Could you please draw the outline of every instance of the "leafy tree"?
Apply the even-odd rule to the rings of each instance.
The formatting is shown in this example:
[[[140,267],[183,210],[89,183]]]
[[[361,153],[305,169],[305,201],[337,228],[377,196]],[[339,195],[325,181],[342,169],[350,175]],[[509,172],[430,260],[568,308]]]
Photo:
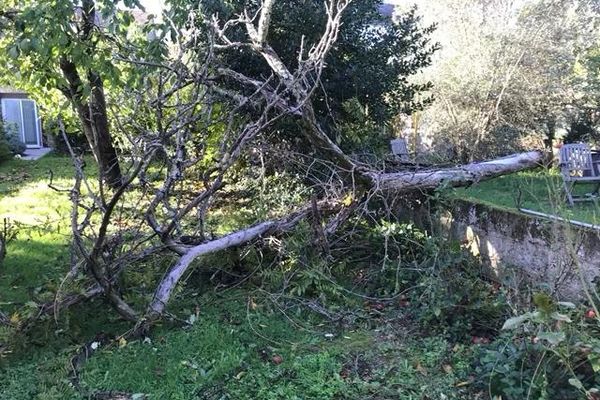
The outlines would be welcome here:
[[[550,148],[554,136],[565,132],[586,107],[582,99],[593,95],[593,86],[589,80],[579,85],[575,80],[574,72],[598,39],[598,15],[591,2],[576,0],[473,1],[467,4],[459,0],[420,2],[424,15],[440,24],[435,37],[443,46],[431,68],[427,70],[422,79],[433,80],[434,86],[431,93],[438,101],[422,116],[428,135],[427,141],[440,151],[446,150],[450,156],[466,160],[488,157],[518,150],[533,144]]]
[[[379,128],[400,112],[408,112],[422,108],[430,101],[430,97],[417,95],[432,87],[428,82],[420,83],[410,81],[409,77],[417,73],[430,64],[432,57],[438,46],[429,39],[435,25],[424,26],[415,9],[411,9],[393,19],[382,14],[379,9],[383,0],[356,0],[349,4],[335,44],[327,58],[327,67],[323,71],[314,97],[315,111],[329,134],[343,144],[345,139],[351,150],[353,140],[339,135],[341,122],[356,116],[348,114],[347,102],[357,100],[368,116]],[[316,42],[320,33],[318,28],[326,23],[327,15],[323,1],[318,0],[286,0],[274,4],[269,40],[274,50],[289,68],[296,67],[301,46]],[[247,75],[257,78],[268,76],[270,72],[266,62],[249,57],[251,50],[241,47],[239,53],[226,55],[228,64],[234,69],[243,68]],[[204,14],[209,15],[216,13],[224,18],[233,18],[247,8],[252,12],[259,9],[261,2],[255,0],[226,2],[215,0],[203,4]],[[198,7],[197,2],[178,2],[178,8],[173,9],[173,17],[185,15],[180,9],[190,10]],[[297,124],[280,125],[276,130],[295,134],[298,128]],[[246,34],[241,27],[230,36],[237,41]]]
[[[102,178],[115,188],[122,182],[121,174],[108,114],[106,87],[124,87],[122,69],[115,61],[117,54],[127,48],[129,28],[133,21],[132,14],[118,10],[120,2],[87,0],[82,1],[60,0],[55,1],[7,0],[0,11],[0,55],[2,68],[0,75],[5,84],[16,85],[30,92],[43,104],[45,98],[56,102],[51,107],[46,103],[46,109],[57,108],[57,92],[61,93],[76,113],[80,126],[99,165]],[[122,4],[126,7],[133,7],[138,3],[134,0],[125,0]]]

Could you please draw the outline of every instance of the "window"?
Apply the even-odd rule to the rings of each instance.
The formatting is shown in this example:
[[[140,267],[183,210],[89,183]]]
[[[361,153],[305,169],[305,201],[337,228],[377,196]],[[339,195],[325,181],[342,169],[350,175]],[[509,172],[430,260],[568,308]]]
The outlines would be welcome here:
[[[22,141],[29,147],[41,147],[40,123],[38,117],[37,109],[35,101],[28,99],[2,99],[2,116],[5,122],[16,124]]]

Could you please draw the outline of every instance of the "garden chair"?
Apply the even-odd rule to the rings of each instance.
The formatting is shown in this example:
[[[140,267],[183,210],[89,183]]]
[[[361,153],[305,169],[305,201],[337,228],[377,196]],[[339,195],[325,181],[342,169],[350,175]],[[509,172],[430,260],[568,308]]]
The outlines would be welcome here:
[[[597,197],[600,186],[600,175],[592,158],[592,152],[587,144],[581,143],[575,144],[565,144],[560,148],[559,157],[559,165],[562,177],[567,200],[570,206],[573,206],[576,201],[582,201],[593,200]],[[579,182],[590,183],[596,183],[596,189],[591,193],[584,196],[574,196],[573,191],[574,185]]]
[[[390,141],[392,153],[395,157],[399,158],[401,162],[406,162],[410,161],[409,158],[409,154],[407,146],[406,140],[402,138],[398,138]]]

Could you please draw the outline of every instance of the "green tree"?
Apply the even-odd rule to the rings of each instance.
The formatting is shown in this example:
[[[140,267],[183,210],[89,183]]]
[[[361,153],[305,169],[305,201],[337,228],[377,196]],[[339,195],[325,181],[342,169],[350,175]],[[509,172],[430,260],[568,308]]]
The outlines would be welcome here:
[[[130,13],[118,9],[120,2],[87,0],[81,2],[68,0],[7,0],[0,11],[0,76],[5,83],[25,89],[43,103],[46,98],[57,100],[56,91],[62,93],[76,114],[81,128],[100,168],[101,177],[112,187],[118,187],[122,180],[120,167],[108,117],[106,87],[123,87],[121,67],[115,61],[117,54],[128,48],[128,28],[132,25],[133,19]],[[137,1],[126,0],[121,4],[125,7],[136,7]],[[58,103],[51,107],[47,104],[46,108],[60,108]]]
[[[335,44],[326,60],[327,66],[323,71],[313,98],[317,116],[331,137],[336,137],[343,145],[346,138],[336,135],[341,131],[339,124],[355,115],[348,115],[347,101],[356,100],[361,104],[369,119],[376,121],[379,128],[399,113],[420,109],[429,102],[428,96],[417,96],[430,88],[429,82],[417,83],[408,79],[429,65],[438,45],[429,40],[435,25],[424,26],[414,8],[394,18],[383,15],[379,10],[383,0],[355,0],[348,6]],[[286,0],[275,3],[268,36],[269,43],[288,68],[296,68],[299,52],[308,50],[302,47],[317,40],[320,33],[318,28],[325,25],[327,18],[324,2],[317,0]],[[229,2],[214,0],[202,3],[205,15],[217,14],[224,19],[233,18],[247,8],[252,12],[257,12],[262,1],[252,0],[248,1],[240,0]],[[238,53],[224,55],[232,69],[243,69],[248,76],[259,78],[271,74],[265,61],[249,57],[252,50],[241,47]],[[172,17],[177,18],[198,7],[198,1],[173,2]],[[296,134],[297,124],[280,124],[275,130]],[[246,34],[241,26],[231,36],[231,40],[241,40]]]
[[[534,145],[550,148],[554,136],[566,132],[572,120],[585,108],[583,97],[593,97],[594,90],[587,72],[581,75],[586,80],[579,85],[574,78],[574,72],[598,39],[598,14],[592,2],[580,0],[547,0],[495,1],[479,0],[466,3],[458,0],[420,1],[421,10],[426,19],[440,23],[434,37],[441,42],[442,47],[433,64],[421,78],[435,83],[431,93],[438,101],[424,113],[427,138],[439,153],[447,150],[448,156],[466,160],[491,157]]]

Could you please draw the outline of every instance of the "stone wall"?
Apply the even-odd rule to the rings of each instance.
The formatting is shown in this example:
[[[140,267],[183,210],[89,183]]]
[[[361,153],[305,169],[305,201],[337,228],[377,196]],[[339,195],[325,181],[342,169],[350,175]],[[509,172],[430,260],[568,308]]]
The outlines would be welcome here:
[[[507,274],[517,271],[533,283],[546,286],[560,298],[565,300],[581,298],[584,294],[584,281],[588,288],[594,285],[594,281],[600,274],[600,230],[571,225],[567,222],[553,221],[526,215],[514,211],[496,208],[481,204],[460,200],[456,200],[439,208],[437,212],[421,207],[410,211],[410,218],[422,227],[435,234],[459,241],[475,255],[479,257],[492,276],[502,280]]]

